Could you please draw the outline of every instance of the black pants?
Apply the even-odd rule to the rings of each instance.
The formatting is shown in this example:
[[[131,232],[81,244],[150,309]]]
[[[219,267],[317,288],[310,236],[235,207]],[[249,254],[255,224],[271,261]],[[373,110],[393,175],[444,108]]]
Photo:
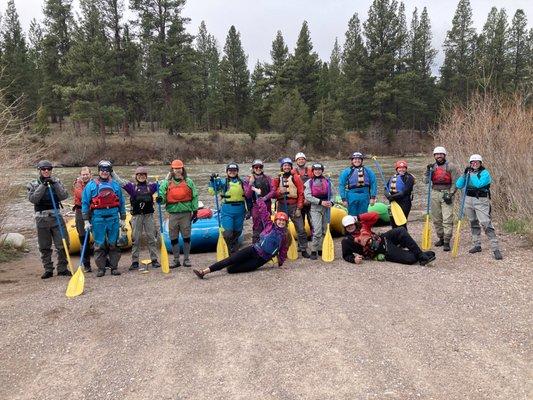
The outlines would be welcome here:
[[[407,231],[405,227],[401,226],[392,229],[380,235],[385,241],[385,260],[404,264],[413,264],[417,262],[422,252],[420,248]]]
[[[234,273],[249,272],[257,269],[266,263],[267,261],[258,255],[253,245],[251,245],[240,250],[226,258],[211,265],[209,268],[211,272],[217,271],[227,267],[227,273]]]
[[[410,198],[406,198],[408,199],[395,200],[401,208],[405,216],[407,220],[412,206],[412,202]],[[392,228],[398,227],[398,226],[395,222],[391,214],[390,221],[390,223]],[[404,227],[407,229],[407,223],[403,225],[400,225]]]

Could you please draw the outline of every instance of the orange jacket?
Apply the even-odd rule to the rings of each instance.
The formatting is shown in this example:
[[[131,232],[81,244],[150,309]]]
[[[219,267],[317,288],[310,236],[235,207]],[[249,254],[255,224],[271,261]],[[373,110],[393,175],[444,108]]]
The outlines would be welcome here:
[[[292,181],[296,187],[297,193],[297,198],[287,198],[287,204],[292,205],[296,204],[298,209],[302,208],[304,204],[304,187],[301,179],[298,173],[293,170],[291,172]],[[281,175],[278,175],[273,181],[274,190],[276,194],[278,201],[284,202],[286,192],[281,190],[280,185],[280,179]]]

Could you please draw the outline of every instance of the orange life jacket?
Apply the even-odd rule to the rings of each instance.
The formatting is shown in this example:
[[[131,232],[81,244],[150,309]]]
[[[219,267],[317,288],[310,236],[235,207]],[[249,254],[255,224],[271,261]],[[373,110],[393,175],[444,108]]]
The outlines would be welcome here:
[[[178,183],[176,183],[173,178],[169,183],[167,190],[167,203],[172,204],[182,202],[188,202],[192,200],[192,191],[185,180],[182,180]]]
[[[447,164],[448,163],[446,163],[442,165],[437,165],[436,163],[432,174],[432,183],[438,185],[451,185],[452,181],[452,176],[450,171],[448,171]]]

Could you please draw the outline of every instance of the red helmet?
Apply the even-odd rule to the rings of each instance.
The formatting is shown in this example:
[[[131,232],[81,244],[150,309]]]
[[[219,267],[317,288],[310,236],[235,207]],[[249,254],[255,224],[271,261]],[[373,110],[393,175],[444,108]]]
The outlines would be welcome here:
[[[400,161],[396,161],[394,166],[396,170],[397,169],[400,167],[405,167],[407,170],[408,166],[407,161],[403,160],[398,160]]]
[[[175,160],[173,160],[171,164],[171,168],[184,168],[184,164],[181,160],[177,159]]]
[[[275,220],[280,219],[286,221],[287,223],[289,219],[287,214],[285,212],[278,211],[275,215]]]

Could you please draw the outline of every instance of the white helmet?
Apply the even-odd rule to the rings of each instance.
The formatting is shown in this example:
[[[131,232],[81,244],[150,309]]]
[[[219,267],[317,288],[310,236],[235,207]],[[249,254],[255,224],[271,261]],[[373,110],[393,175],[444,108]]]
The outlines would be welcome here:
[[[295,158],[293,159],[297,160],[298,158],[302,158],[306,159],[306,157],[304,153],[302,152],[298,152],[295,156]]]
[[[204,203],[202,201],[198,201],[198,209],[201,209],[205,207]]]
[[[346,226],[352,225],[356,223],[356,217],[349,215],[347,215],[342,218],[342,223],[343,227],[348,227]]]
[[[438,154],[440,153],[446,155],[447,153],[445,148],[441,146],[438,146],[434,148],[433,153],[434,154]]]
[[[482,161],[482,156],[478,154],[474,154],[470,156],[469,162],[476,161],[482,162],[483,160]]]

